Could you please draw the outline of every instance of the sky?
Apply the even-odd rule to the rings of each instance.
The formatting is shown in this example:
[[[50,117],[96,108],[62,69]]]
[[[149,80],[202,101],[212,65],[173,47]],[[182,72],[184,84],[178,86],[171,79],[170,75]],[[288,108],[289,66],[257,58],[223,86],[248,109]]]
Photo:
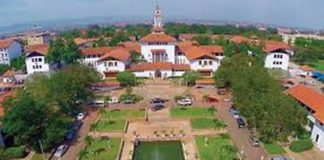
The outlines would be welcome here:
[[[324,0],[159,0],[160,8],[163,10],[165,19],[204,19],[220,21],[238,21],[271,24],[314,29],[324,29]],[[154,0],[0,0],[0,27],[24,23],[31,23],[41,21],[48,21],[70,19],[79,19],[95,17],[122,17],[129,18],[133,17],[140,18],[151,18],[155,2]]]

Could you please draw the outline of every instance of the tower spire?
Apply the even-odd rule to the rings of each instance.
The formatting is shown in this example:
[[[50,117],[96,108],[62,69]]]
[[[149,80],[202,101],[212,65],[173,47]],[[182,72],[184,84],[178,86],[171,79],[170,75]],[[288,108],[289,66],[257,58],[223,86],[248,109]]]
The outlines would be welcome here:
[[[162,18],[162,12],[157,1],[156,0],[156,5],[154,13],[153,26],[153,30],[152,28],[153,33],[162,33],[164,32]]]

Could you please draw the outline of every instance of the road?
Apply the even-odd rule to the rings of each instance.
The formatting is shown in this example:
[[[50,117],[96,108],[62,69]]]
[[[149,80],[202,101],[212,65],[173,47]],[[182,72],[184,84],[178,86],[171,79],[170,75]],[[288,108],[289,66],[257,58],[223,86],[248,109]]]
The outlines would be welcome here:
[[[90,127],[93,122],[98,118],[98,110],[93,109],[89,109],[88,112],[88,114],[83,121],[83,124],[78,133],[77,137],[71,142],[66,142],[66,144],[68,144],[70,146],[68,150],[59,160],[74,160],[78,159],[79,154],[83,149],[86,145],[84,138],[86,137],[90,130]],[[52,160],[54,160],[57,158],[53,157]]]
[[[243,158],[249,160],[261,160],[261,156],[262,157],[266,158],[266,154],[262,148],[263,147],[254,147],[250,144],[249,139],[251,134],[247,128],[241,129],[238,128],[236,122],[232,116],[229,111],[228,111],[231,105],[229,102],[219,102],[223,104],[217,106],[218,116],[227,123],[227,127],[228,133],[230,136],[234,144],[239,148],[239,152],[243,151]]]

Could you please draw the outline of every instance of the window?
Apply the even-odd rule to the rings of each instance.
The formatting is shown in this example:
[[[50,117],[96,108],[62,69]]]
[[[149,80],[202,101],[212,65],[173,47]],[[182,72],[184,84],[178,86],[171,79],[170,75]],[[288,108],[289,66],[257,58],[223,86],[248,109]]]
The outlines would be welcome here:
[[[108,66],[110,67],[113,66],[113,62],[108,62]]]
[[[38,62],[42,62],[42,58],[38,58]]]
[[[115,66],[117,66],[117,62],[115,62]]]
[[[206,61],[204,61],[204,65],[207,65],[208,62]]]
[[[213,65],[213,61],[210,60],[209,63],[209,65]]]
[[[202,61],[200,59],[199,64],[200,65],[202,65]]]

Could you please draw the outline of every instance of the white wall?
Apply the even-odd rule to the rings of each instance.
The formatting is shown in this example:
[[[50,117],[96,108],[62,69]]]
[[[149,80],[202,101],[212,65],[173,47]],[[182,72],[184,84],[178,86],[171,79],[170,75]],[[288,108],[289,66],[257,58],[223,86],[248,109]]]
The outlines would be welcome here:
[[[26,56],[25,64],[26,62],[27,74],[29,75],[35,73],[42,73],[49,72],[50,68],[49,69],[49,64],[45,62],[45,57],[40,55],[37,56],[27,57]]]
[[[167,62],[170,62],[175,63],[175,44],[171,44],[173,43],[166,45],[148,45],[147,43],[143,43],[141,46],[141,52],[145,60],[147,60],[147,62],[152,62],[152,55],[151,50],[154,49],[164,49],[166,51],[167,57],[168,57]]]
[[[322,151],[324,151],[324,127],[321,125],[320,124],[317,120],[314,125],[313,129],[311,133],[311,138],[315,145]],[[315,142],[317,134],[318,136],[319,134],[319,138],[317,143]]]
[[[135,71],[132,73],[134,73],[136,77],[143,78],[153,78],[154,77],[154,73],[156,72],[152,71]]]
[[[14,58],[19,57],[21,54],[22,56],[22,45],[18,42],[17,41],[13,41],[10,46],[6,49],[0,49],[0,64],[6,64],[10,65],[10,61]]]
[[[280,52],[272,52],[274,53],[269,53],[266,55],[265,62],[265,68],[276,69],[288,70],[289,60],[289,54]],[[282,58],[275,58],[275,55],[282,55]],[[281,64],[273,64],[277,62],[281,62]]]
[[[178,55],[174,58],[176,59],[175,62],[177,64],[189,64],[190,63],[186,56],[184,55]]]
[[[191,69],[196,71],[199,70],[204,70],[208,69],[209,70],[216,71],[218,68],[220,64],[221,63],[217,60],[211,59],[196,59],[198,60],[194,60],[190,61],[190,65]],[[212,61],[212,65],[209,64],[209,61]],[[202,64],[200,66],[199,62],[200,60]],[[207,62],[207,65],[204,65],[205,61]]]
[[[82,63],[95,68],[97,67],[97,62],[100,58],[101,57],[93,56],[84,56],[81,61]]]
[[[107,60],[105,61],[97,61],[97,63],[96,70],[102,74],[103,76],[104,74],[104,72],[115,71],[121,72],[125,70],[125,66],[126,66],[125,62],[117,60]],[[112,66],[109,66],[109,63],[112,63]]]

